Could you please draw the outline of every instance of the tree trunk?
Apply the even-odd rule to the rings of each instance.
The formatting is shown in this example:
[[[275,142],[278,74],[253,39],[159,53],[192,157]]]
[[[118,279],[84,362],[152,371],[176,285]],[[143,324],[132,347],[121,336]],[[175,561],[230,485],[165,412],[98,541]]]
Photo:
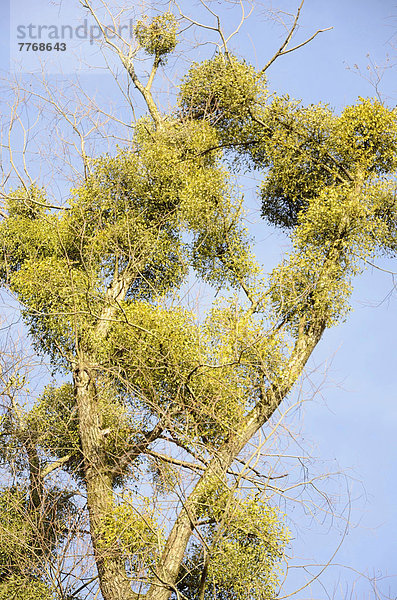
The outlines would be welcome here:
[[[81,360],[74,372],[74,384],[79,417],[80,436],[84,458],[84,468],[87,493],[87,503],[90,521],[90,531],[99,578],[100,587],[104,600],[135,600],[139,596],[133,592],[125,568],[125,564],[121,551],[116,547],[107,545],[104,533],[104,528],[108,516],[112,514],[113,500],[112,479],[107,461],[101,429],[101,417],[97,404],[97,395],[93,376],[89,361]]]

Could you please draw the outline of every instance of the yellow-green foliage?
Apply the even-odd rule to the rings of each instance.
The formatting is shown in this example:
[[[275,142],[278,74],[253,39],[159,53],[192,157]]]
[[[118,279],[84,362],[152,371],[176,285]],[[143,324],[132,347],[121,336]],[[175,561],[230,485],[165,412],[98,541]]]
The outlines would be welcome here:
[[[14,571],[21,571],[27,568],[27,565],[34,555],[34,547],[32,547],[33,527],[24,514],[25,494],[26,490],[20,491],[13,489],[3,489],[0,494],[0,565],[1,579]]]
[[[89,310],[95,310],[95,298],[94,291],[91,287],[93,283],[82,269],[74,268],[67,259],[51,256],[35,259],[25,260],[20,269],[12,274],[9,279],[11,288],[17,293],[21,301],[27,307],[21,310],[30,326],[31,332],[35,339],[36,345],[50,354],[54,355],[60,346],[67,352],[73,352],[73,331],[76,327],[81,329],[84,325],[78,317],[82,314],[89,314]],[[39,337],[42,331],[46,332],[46,337]]]
[[[290,534],[283,522],[283,516],[278,509],[270,507],[268,501],[254,496],[244,498],[236,496],[232,490],[221,488],[220,492],[208,499],[208,504],[204,506],[202,515],[208,524],[201,532],[205,545],[208,569],[206,581],[205,596],[208,600],[227,591],[236,600],[244,600],[248,598],[255,600],[273,600],[282,571],[281,562],[285,546],[290,542]],[[189,559],[185,566],[186,572],[179,588],[190,598],[196,598],[202,569],[203,549],[201,545],[193,545]]]
[[[254,497],[229,503],[227,496],[224,500],[225,506],[218,511],[214,511],[214,518],[220,524],[214,528],[213,539],[213,544],[210,551],[211,557],[209,562],[208,597],[211,597],[212,588],[233,590],[236,600],[244,600],[248,597],[254,599],[262,600],[273,598],[281,571],[278,567],[283,554],[283,550],[290,540],[290,535],[282,521],[282,516],[278,510],[270,507],[266,501]]]
[[[371,216],[371,226],[369,233],[372,239],[372,247],[378,247],[380,251],[395,256],[397,249],[397,201],[396,186],[394,180],[388,181],[377,180],[364,191],[370,208],[369,212]]]
[[[132,382],[132,390],[152,413],[159,415],[166,409],[172,412],[175,425],[189,440],[198,436],[221,436],[241,415],[244,408],[235,394],[236,386],[232,390],[227,388],[228,379],[222,373],[216,372],[209,374],[207,369],[200,369],[201,364],[205,365],[208,357],[202,331],[189,311],[178,308],[154,307],[149,303],[136,303],[125,307],[125,313],[129,326],[121,323],[113,328],[101,350],[100,359],[110,369],[116,367],[122,370],[127,393]]]
[[[181,82],[179,97],[179,107],[184,118],[208,121],[218,132],[220,144],[226,149],[230,148],[237,153],[244,154],[244,148],[249,148],[251,143],[256,141],[256,136],[261,134],[258,128],[268,94],[265,83],[265,77],[252,66],[230,54],[226,55],[219,53],[214,58],[198,63],[194,62]]]
[[[321,104],[304,107],[286,97],[271,96],[266,92],[263,76],[250,66],[234,57],[218,54],[212,59],[193,64],[180,85],[180,105],[183,113],[196,120],[206,119],[219,133],[221,143],[232,150],[234,159],[242,159],[248,167],[265,170],[261,191],[263,216],[273,224],[289,228],[297,225],[299,212],[306,208],[310,200],[317,197],[324,188],[338,186],[352,180],[359,169],[364,170],[364,178],[374,175],[380,176],[392,173],[396,167],[397,115],[395,110],[390,110],[377,100],[360,98],[356,105],[347,107],[338,118],[328,107]]]
[[[47,585],[39,579],[41,552],[36,530],[32,517],[26,511],[26,490],[17,490],[13,488],[5,488],[0,493],[0,600],[49,600],[53,597]]]
[[[225,387],[225,400],[233,396],[240,407],[240,411],[246,412],[253,402],[257,402],[260,385],[266,380],[272,381],[283,362],[282,345],[279,337],[268,331],[268,322],[260,316],[247,312],[239,303],[238,298],[234,297],[229,302],[218,302],[211,311],[205,323],[206,345],[210,363],[224,366],[213,371],[204,369],[202,377],[219,377]]]
[[[56,220],[50,215],[46,214],[45,203],[46,205],[45,192],[34,186],[27,190],[20,188],[10,193],[7,199],[8,219],[2,223],[0,240],[2,252],[0,256],[0,278],[6,280],[13,272],[18,270],[27,260],[39,260],[54,253],[57,244],[56,227]]]
[[[270,167],[261,186],[263,215],[273,224],[289,227],[297,225],[299,212],[306,210],[311,201],[316,202],[321,194],[333,192],[329,189],[342,186],[342,194],[350,195],[346,184],[352,186],[357,177],[365,181],[372,180],[374,175],[381,176],[392,173],[397,165],[395,151],[397,128],[397,114],[383,106],[377,100],[361,99],[358,105],[346,108],[338,118],[326,107],[320,105],[303,108],[288,102],[277,100],[269,108],[269,136],[264,136],[264,141],[260,141],[255,152],[260,153],[261,144],[267,157],[266,166]]]
[[[54,597],[52,592],[46,584],[37,579],[31,579],[15,576],[11,576],[10,578],[0,583],[0,600],[53,600]]]
[[[349,106],[344,109],[341,115],[336,121],[335,132],[335,144],[336,150],[349,168],[358,166],[368,172],[380,175],[390,173],[397,168],[397,159],[395,150],[397,143],[397,109],[391,110],[377,100],[366,98],[359,98],[359,102],[355,105]]]
[[[267,93],[264,75],[232,55],[218,53],[214,58],[192,65],[181,83],[177,108],[154,124],[147,116],[136,121],[132,145],[90,160],[91,169],[85,180],[74,186],[67,209],[54,213],[44,191],[34,186],[10,192],[0,226],[0,281],[21,301],[22,313],[37,350],[47,355],[54,369],[62,367],[71,375],[86,368],[91,380],[88,395],[94,426],[87,438],[93,454],[97,451],[109,486],[97,539],[104,559],[113,559],[119,548],[131,572],[150,575],[163,545],[163,533],[151,499],[144,503],[122,493],[128,475],[147,483],[150,469],[161,472],[163,445],[171,441],[202,463],[191,466],[189,473],[197,475],[218,451],[221,465],[233,458],[234,437],[254,405],[261,401],[249,423],[255,423],[272,409],[264,400],[287,393],[322,332],[346,315],[352,277],[361,269],[360,261],[378,252],[397,252],[396,165],[396,113],[375,100],[361,99],[338,115],[322,103],[305,107],[291,99]],[[205,598],[269,600],[275,596],[283,550],[290,539],[279,512],[255,496],[234,497],[215,475],[195,491],[203,545],[194,547],[178,587],[190,599],[197,598],[204,557],[209,559]],[[1,435],[13,452],[1,452],[2,464],[10,465],[19,451],[26,465],[27,445],[36,449],[43,473],[56,458],[83,485],[85,465],[81,447],[78,413],[72,384],[47,387],[32,409],[16,419],[11,412],[3,417]],[[244,219],[243,201],[226,165],[262,172],[259,192],[264,219],[291,232],[292,250],[265,280],[252,253]],[[26,582],[26,599],[33,600],[40,586],[33,571],[24,571],[39,511],[33,511],[36,521],[29,522],[21,494],[17,511],[0,497],[0,532],[5,541],[0,547],[0,594],[12,596],[22,580]],[[154,70],[176,46],[176,20],[168,13],[137,24],[135,33],[139,46],[154,57]],[[180,288],[194,277],[214,286],[220,295],[201,320],[177,300]],[[68,507],[66,496],[44,488],[45,506],[55,506],[44,522],[51,553],[61,541]],[[183,481],[172,458],[159,487],[171,496]],[[163,433],[148,450],[146,437],[160,422]],[[148,452],[148,460],[135,461],[137,448]],[[89,509],[100,522],[100,511]],[[16,575],[11,564],[21,565]],[[57,516],[52,529],[48,519]]]
[[[177,44],[177,30],[178,28],[176,18],[170,13],[165,13],[154,18],[148,23],[147,17],[137,22],[134,31],[136,39],[146,52],[157,57],[161,57],[172,52]]]
[[[112,549],[116,544],[122,550],[124,557],[128,562],[129,568],[142,573],[142,569],[155,568],[157,558],[164,543],[164,536],[158,522],[158,516],[152,506],[149,499],[143,499],[138,502],[132,493],[126,493],[114,505],[111,512],[105,520],[103,526],[101,548],[105,556],[107,548],[111,553]]]
[[[217,126],[224,128],[229,121],[239,120],[240,124],[256,109],[256,104],[263,102],[266,97],[265,78],[250,65],[232,56],[219,53],[213,58],[199,63],[193,63],[180,85],[180,104],[184,113],[194,119],[204,119]]]
[[[262,213],[273,225],[289,227],[296,225],[298,212],[327,185],[338,185],[339,168],[330,155],[330,129],[332,125],[332,112],[325,106],[319,105],[303,108],[286,98],[276,98],[270,104],[264,117],[268,130],[252,149],[252,155],[255,165],[269,168],[261,185]]]
[[[82,341],[92,339],[94,325],[100,312],[109,277],[117,271],[126,272],[131,282],[127,296],[130,300],[162,296],[179,287],[187,276],[189,260],[201,277],[216,285],[227,282],[236,285],[256,270],[248,247],[246,233],[240,222],[239,202],[231,197],[232,191],[226,180],[228,174],[220,164],[215,150],[217,135],[208,123],[171,121],[157,132],[146,118],[137,123],[134,149],[120,150],[115,157],[104,156],[93,162],[93,171],[84,184],[73,191],[70,209],[55,216],[43,207],[44,199],[34,188],[28,192],[19,190],[10,197],[9,217],[0,224],[0,242],[3,252],[0,275],[25,305],[24,316],[31,329],[36,345],[60,362],[65,363],[65,354],[73,354],[74,334]],[[33,220],[25,215],[25,197],[17,194],[36,196],[41,200]]]
[[[57,388],[52,385],[48,386],[27,415],[27,425],[32,436],[43,449],[59,458],[71,455],[71,463],[74,467],[82,461],[79,438],[77,411],[73,391],[73,386],[69,384],[64,384]]]
[[[171,410],[175,426],[189,439],[205,438],[207,442],[218,443],[238,424],[257,398],[258,386],[265,376],[270,382],[283,361],[279,340],[273,335],[263,335],[264,322],[253,315],[248,317],[235,298],[229,303],[220,303],[209,315],[205,322],[200,326],[189,311],[174,307],[158,306],[142,302],[122,305],[126,321],[115,325],[98,351],[97,358],[111,373],[112,369],[122,372],[125,383],[124,391],[136,396],[155,414],[161,415],[165,409]]]

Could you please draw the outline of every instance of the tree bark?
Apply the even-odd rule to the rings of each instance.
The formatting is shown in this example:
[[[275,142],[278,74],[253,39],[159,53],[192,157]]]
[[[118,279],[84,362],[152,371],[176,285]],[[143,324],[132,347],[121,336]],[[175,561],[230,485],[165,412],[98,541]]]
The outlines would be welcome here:
[[[104,526],[108,516],[112,514],[113,500],[112,478],[104,446],[104,439],[101,432],[101,416],[97,405],[98,399],[91,367],[87,360],[81,359],[74,372],[74,385],[79,417],[81,442],[84,459],[84,468],[87,493],[87,503],[90,521],[90,531],[99,578],[100,587],[104,600],[136,600],[139,596],[132,591],[129,578],[126,573],[124,560],[121,551],[116,547],[107,545],[104,533]]]

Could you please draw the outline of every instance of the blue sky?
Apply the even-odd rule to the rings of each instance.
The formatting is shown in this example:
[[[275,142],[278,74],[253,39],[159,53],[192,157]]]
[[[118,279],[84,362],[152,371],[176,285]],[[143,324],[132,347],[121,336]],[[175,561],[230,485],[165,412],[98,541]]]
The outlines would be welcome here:
[[[357,279],[352,300],[353,309],[346,322],[327,332],[316,351],[309,368],[314,372],[303,385],[303,396],[311,399],[304,403],[295,422],[304,446],[317,458],[312,472],[343,471],[349,476],[352,504],[350,520],[358,525],[350,530],[333,562],[353,568],[334,566],[322,575],[321,580],[297,595],[300,600],[312,598],[376,598],[368,583],[358,577],[357,572],[389,577],[379,581],[379,588],[391,598],[397,598],[397,514],[396,507],[397,485],[397,410],[396,293],[391,275],[373,268]],[[270,88],[302,100],[304,104],[324,102],[339,111],[347,104],[355,102],[358,96],[375,96],[375,89],[365,78],[374,76],[373,65],[388,65],[378,88],[383,97],[392,107],[397,103],[396,46],[397,5],[395,0],[306,0],[295,43],[303,41],[319,28],[334,27],[331,31],[320,34],[312,42],[295,53],[281,57],[268,71]],[[248,21],[240,36],[237,51],[257,66],[263,65],[282,41],[282,29],[267,18],[263,11],[259,16]],[[309,526],[310,520],[298,511],[296,521],[302,519],[302,531],[296,526],[295,553],[319,563],[327,562],[340,542],[343,525],[339,522],[332,527]],[[259,256],[269,270],[287,242],[282,236],[267,229],[257,220],[253,231],[257,234],[256,248]],[[82,73],[81,82],[104,103],[115,100],[115,87],[111,77],[102,71],[100,75]],[[2,75],[7,76],[9,69],[9,47],[16,42],[9,37],[9,13],[7,3],[3,1],[0,8],[0,64]],[[272,6],[291,13],[296,9],[298,1],[273,0]],[[50,5],[48,0],[18,0],[19,8],[25,7]],[[299,586],[303,573],[291,571],[288,586],[290,591]],[[377,262],[382,268],[397,271],[397,262],[384,259]],[[331,480],[323,486],[332,494],[339,493],[339,484]],[[79,10],[75,1],[67,4],[70,14],[77,15]],[[225,27],[232,27],[231,15],[226,11]],[[318,384],[321,391],[313,398],[310,390]],[[250,206],[253,216],[257,205],[252,196]],[[345,494],[338,506],[348,501]],[[213,5],[225,8],[225,1]]]

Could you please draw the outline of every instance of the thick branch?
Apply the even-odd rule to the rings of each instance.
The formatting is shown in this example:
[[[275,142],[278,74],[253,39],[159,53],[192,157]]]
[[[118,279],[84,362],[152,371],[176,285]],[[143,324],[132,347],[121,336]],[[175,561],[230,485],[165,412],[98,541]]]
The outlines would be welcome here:
[[[29,439],[25,441],[25,449],[27,454],[29,469],[29,501],[30,509],[38,516],[41,507],[42,507],[44,492],[43,481],[40,461],[37,450],[32,441]]]
[[[162,461],[178,466],[192,470],[202,472],[205,468],[203,466],[186,461],[174,458],[170,456],[150,450],[146,450],[146,454]]]
[[[137,76],[135,70],[132,57],[126,55],[119,51],[119,56],[122,63],[130,77],[134,85],[142,95],[145,101],[150,114],[157,128],[160,127],[162,122],[161,116],[150,90],[156,69],[153,69],[147,86],[145,87],[141,82]]]
[[[147,452],[149,444],[156,440],[160,436],[164,429],[162,424],[158,423],[152,430],[144,435],[144,439],[140,442],[134,445],[132,449],[120,459],[117,466],[113,469],[112,474],[114,476],[123,473],[126,467],[136,458],[141,454]]]
[[[70,454],[61,458],[54,462],[47,465],[41,472],[41,478],[43,479],[46,477],[55,470],[61,467],[69,461],[72,455]]]
[[[104,305],[96,326],[95,333],[98,339],[105,338],[113,322],[119,306],[119,304],[125,297],[132,280],[132,277],[125,272],[120,274],[118,272],[116,268],[111,285],[107,289],[104,299]]]
[[[249,441],[268,420],[290,391],[295,382],[302,372],[307,361],[322,335],[324,326],[315,322],[305,334],[302,329],[290,358],[283,371],[289,375],[282,386],[275,384],[268,389],[264,391],[260,402],[246,417],[238,429],[230,437],[209,464],[203,475],[185,503],[174,525],[159,563],[158,579],[167,582],[167,586],[160,587],[158,582],[152,586],[148,593],[148,600],[168,600],[169,596],[177,581],[178,574],[189,539],[197,523],[198,510],[202,500],[216,490],[221,483],[234,460]]]

